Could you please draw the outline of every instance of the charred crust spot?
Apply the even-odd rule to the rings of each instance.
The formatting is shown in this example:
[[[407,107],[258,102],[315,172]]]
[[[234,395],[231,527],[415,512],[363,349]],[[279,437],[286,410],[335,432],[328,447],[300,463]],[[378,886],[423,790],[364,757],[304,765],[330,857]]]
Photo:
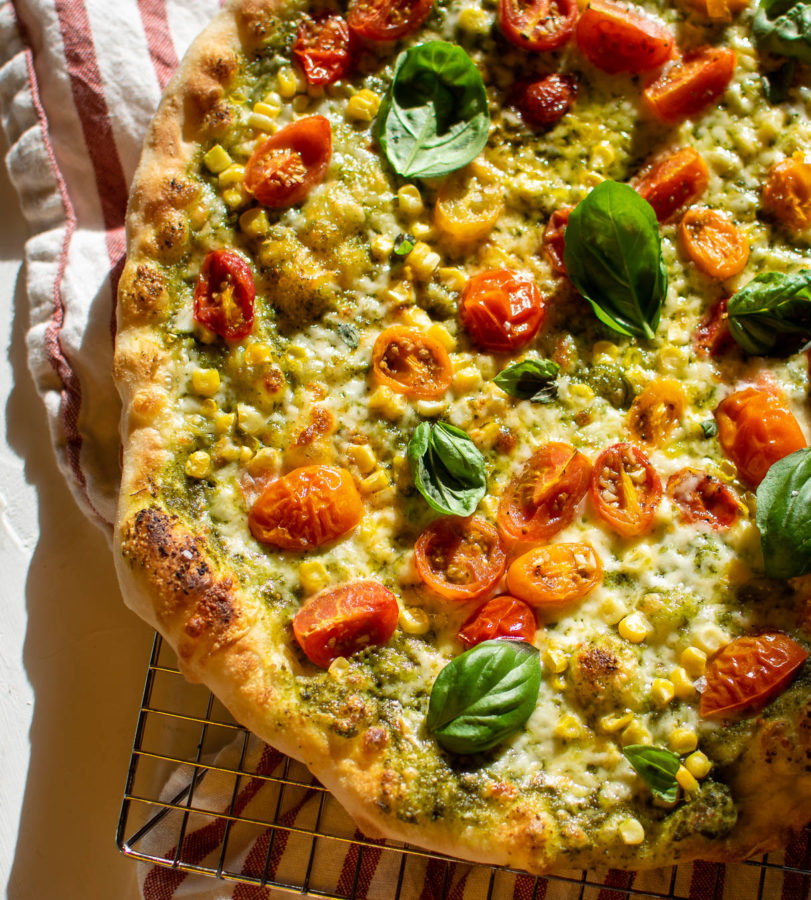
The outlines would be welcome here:
[[[619,668],[619,662],[614,654],[600,647],[589,646],[581,649],[578,655],[578,661],[584,676],[588,680],[595,683],[601,682],[615,673]]]
[[[166,289],[166,280],[160,271],[147,264],[140,264],[129,278],[122,282],[121,291],[121,301],[129,315],[139,318],[148,318],[158,313],[166,307],[168,300],[168,295]]]
[[[388,746],[389,740],[389,734],[387,730],[380,726],[373,726],[368,728],[363,737],[363,743],[364,749],[368,752],[377,752]]]

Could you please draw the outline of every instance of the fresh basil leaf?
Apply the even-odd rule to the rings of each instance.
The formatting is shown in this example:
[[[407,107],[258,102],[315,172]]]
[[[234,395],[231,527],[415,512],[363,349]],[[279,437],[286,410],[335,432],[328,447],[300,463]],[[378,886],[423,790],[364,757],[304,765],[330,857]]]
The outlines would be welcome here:
[[[358,330],[353,324],[341,322],[337,326],[338,333],[343,342],[351,349],[356,349],[360,341],[360,336]]]
[[[404,257],[408,255],[415,246],[416,240],[414,236],[410,234],[404,234],[400,233],[394,241],[393,250],[393,254],[398,257]]]
[[[441,41],[431,41],[411,48],[400,55],[395,63],[392,83],[381,104],[375,127],[376,137],[389,162],[397,173],[408,178],[427,178],[447,174],[467,164],[481,152],[487,142],[490,120],[486,91],[480,72],[462,47]]]
[[[759,50],[799,60],[807,64],[811,64],[811,4],[792,0],[761,0],[753,22],[753,38]]]
[[[610,328],[622,334],[652,339],[659,322],[661,307],[667,292],[668,278],[662,257],[659,228],[653,208],[630,186],[607,180],[596,186],[572,212],[567,223],[564,259],[568,274],[575,287],[589,302],[598,318]]]
[[[667,749],[648,745],[634,744],[625,747],[622,752],[632,767],[650,788],[652,793],[667,802],[674,802],[678,795],[678,783],[676,779],[676,774],[681,764],[679,756],[675,753]]]
[[[766,577],[784,579],[811,573],[811,448],[803,448],[774,463],[757,489],[757,507],[756,522],[760,532]]]
[[[701,422],[700,425],[704,438],[708,439],[717,436],[718,432],[718,428],[717,423],[712,419]]]
[[[444,749],[456,754],[471,754],[488,750],[520,729],[535,709],[541,682],[541,672],[538,650],[528,642],[497,639],[483,642],[453,659],[439,674],[432,688],[426,726]]]
[[[408,445],[407,454],[415,484],[431,508],[443,514],[466,516],[472,515],[487,490],[486,470],[483,456],[466,432],[449,424],[422,422],[415,430]]]
[[[728,305],[729,328],[737,343],[748,353],[754,355],[789,355],[799,349],[800,345],[811,337],[811,269],[805,269],[792,274],[769,272],[759,274],[731,298]]]
[[[763,75],[764,90],[768,101],[773,104],[781,103],[786,100],[793,81],[796,67],[796,59],[789,59],[776,69]]]
[[[528,399],[532,401],[546,404],[553,402],[557,395],[557,388],[556,381],[560,368],[558,364],[551,360],[528,359],[521,362],[510,365],[495,376],[493,380],[496,385],[508,394],[519,399]]]

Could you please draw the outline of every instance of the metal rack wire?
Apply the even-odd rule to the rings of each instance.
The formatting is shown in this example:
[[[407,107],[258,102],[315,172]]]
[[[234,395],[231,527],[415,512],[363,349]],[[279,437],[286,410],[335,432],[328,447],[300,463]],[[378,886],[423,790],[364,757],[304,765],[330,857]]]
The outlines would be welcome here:
[[[206,688],[188,684],[178,671],[172,651],[156,635],[149,663],[117,831],[117,845],[126,856],[174,871],[178,880],[189,872],[300,895],[307,894],[331,900],[417,900],[431,884],[431,900],[443,900],[458,895],[486,898],[618,900],[634,897],[689,900],[700,887],[702,896],[723,896],[732,900],[806,900],[811,892],[811,840],[803,840],[783,854],[726,866],[703,863],[633,875],[615,870],[563,872],[543,879],[499,867],[471,865],[406,845],[363,838],[338,803],[300,764],[269,749],[238,724]]]

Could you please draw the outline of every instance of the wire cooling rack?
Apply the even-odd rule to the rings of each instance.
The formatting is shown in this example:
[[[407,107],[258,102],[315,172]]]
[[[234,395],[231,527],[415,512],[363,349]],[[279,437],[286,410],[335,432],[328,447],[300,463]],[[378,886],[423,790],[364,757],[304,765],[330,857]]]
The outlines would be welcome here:
[[[565,872],[542,879],[499,867],[470,865],[403,844],[364,839],[341,807],[302,765],[267,748],[238,724],[207,689],[184,681],[172,652],[156,635],[150,658],[117,832],[118,847],[130,858],[174,870],[178,879],[185,873],[202,874],[297,895],[306,894],[330,900],[446,900],[462,896],[485,900],[519,897],[523,900],[625,900],[632,897],[690,900],[694,897],[723,897],[727,900],[807,900],[811,891],[811,843],[808,832],[784,853],[729,866],[700,863],[632,875],[614,870]]]

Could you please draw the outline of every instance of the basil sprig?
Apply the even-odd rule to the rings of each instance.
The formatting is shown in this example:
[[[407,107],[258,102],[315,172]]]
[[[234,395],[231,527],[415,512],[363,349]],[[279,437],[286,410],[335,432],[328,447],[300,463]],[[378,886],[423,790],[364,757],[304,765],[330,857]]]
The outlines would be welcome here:
[[[415,484],[431,508],[443,514],[466,516],[472,515],[487,490],[486,470],[483,456],[466,432],[449,424],[441,422],[436,423],[422,422],[415,430],[408,444],[407,454]]]
[[[758,49],[811,64],[811,4],[794,0],[761,0],[753,24],[753,36]]]
[[[759,274],[731,298],[728,305],[729,329],[737,342],[747,353],[754,355],[788,355],[798,349],[801,344],[811,338],[811,269],[804,269],[792,274],[769,272]]]
[[[659,322],[661,307],[667,292],[668,278],[662,255],[658,223],[652,207],[630,186],[611,181],[604,181],[595,187],[572,212],[567,223],[564,259],[569,277],[576,288],[589,302],[598,318],[611,329],[625,335],[652,338]]]
[[[681,764],[679,756],[675,753],[665,748],[639,744],[633,744],[625,747],[622,752],[632,767],[646,783],[653,794],[666,802],[674,802],[678,796],[678,783],[676,779],[676,774]]]
[[[427,727],[444,749],[456,754],[471,754],[488,750],[521,728],[535,709],[541,682],[541,672],[538,649],[526,642],[503,639],[484,641],[453,659],[439,674],[432,689],[427,718]]]
[[[811,573],[811,448],[803,448],[774,463],[757,489],[757,507],[756,522],[760,532],[766,577],[785,579]]]
[[[466,52],[456,45],[441,41],[431,41],[406,50],[396,61],[392,83],[381,104],[375,125],[377,140],[396,173],[408,178],[425,178],[443,175],[463,167],[479,154],[487,142],[490,120],[485,87],[480,73]]]
[[[560,368],[558,364],[551,360],[527,359],[521,362],[510,365],[495,376],[493,380],[496,385],[508,394],[519,399],[526,399],[536,402],[547,404],[553,402],[557,395],[557,388],[556,381]]]

